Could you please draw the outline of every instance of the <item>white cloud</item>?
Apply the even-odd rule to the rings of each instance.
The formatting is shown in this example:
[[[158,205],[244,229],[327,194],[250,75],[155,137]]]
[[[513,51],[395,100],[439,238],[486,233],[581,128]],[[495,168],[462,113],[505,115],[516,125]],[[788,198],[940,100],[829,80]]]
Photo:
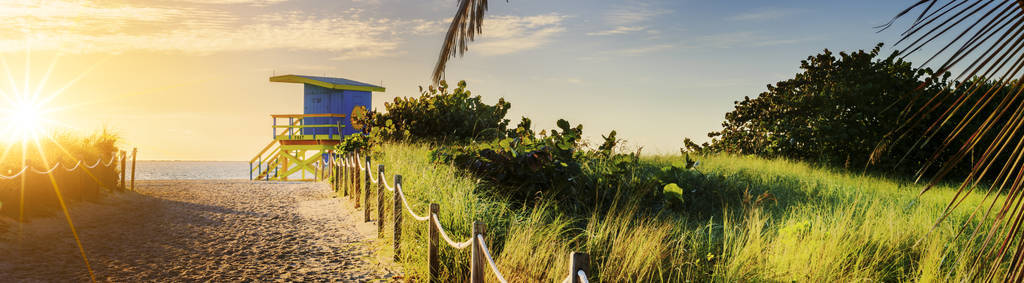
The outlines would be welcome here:
[[[638,31],[642,31],[647,30],[647,26],[620,26],[612,29],[596,32],[585,33],[588,35],[599,36],[616,35],[625,34]],[[657,33],[657,31],[650,30],[649,32],[653,32]]]
[[[743,46],[753,46],[758,47],[786,45],[799,43],[816,40],[813,38],[778,38],[764,35],[760,35],[753,32],[736,32],[707,35],[699,37],[694,40],[694,44],[698,47],[715,48],[731,48]]]
[[[676,45],[668,44],[658,44],[656,45],[647,46],[625,49],[618,52],[626,55],[638,55],[660,51],[674,48]]]
[[[536,48],[550,42],[555,35],[564,31],[561,23],[566,17],[558,14],[547,14],[526,17],[508,16],[503,16],[491,18],[484,22],[484,31],[479,40],[472,48],[484,55],[501,55],[519,52]]]
[[[287,0],[173,0],[179,2],[186,2],[202,4],[244,4],[258,6],[263,6],[282,2],[289,1]]]
[[[300,12],[281,12],[251,17],[242,17],[228,12],[211,9],[185,8],[156,8],[125,6],[115,6],[83,1],[53,1],[43,2],[24,1],[0,6],[0,52],[20,51],[29,44],[35,50],[58,50],[70,53],[113,53],[136,50],[204,54],[228,51],[243,51],[276,49],[329,51],[335,53],[335,59],[344,59],[389,56],[395,54],[400,40],[398,36],[421,28],[425,21],[392,21],[385,19],[367,19],[360,17],[358,11],[350,10],[327,17],[319,17]],[[221,0],[217,2],[255,3],[261,1]]]
[[[741,21],[763,21],[784,18],[801,12],[800,10],[792,9],[775,9],[769,8],[735,15],[727,18],[728,20]]]
[[[658,30],[652,29],[643,24],[651,21],[658,17],[673,12],[670,10],[658,8],[643,2],[634,2],[629,5],[619,5],[604,14],[604,21],[610,28],[600,31],[587,33],[587,35],[596,36],[619,35],[636,32],[645,31],[649,34],[658,34]]]
[[[650,5],[644,4],[631,4],[633,5],[616,7],[605,15],[605,21],[614,26],[634,25],[638,23],[649,21],[658,16],[671,13],[671,10],[650,7]]]

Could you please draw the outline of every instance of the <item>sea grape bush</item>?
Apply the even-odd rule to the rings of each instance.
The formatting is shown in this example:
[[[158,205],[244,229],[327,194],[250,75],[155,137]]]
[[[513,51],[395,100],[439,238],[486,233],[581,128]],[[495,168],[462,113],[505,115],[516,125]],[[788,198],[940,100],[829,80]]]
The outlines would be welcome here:
[[[756,98],[747,97],[735,103],[735,109],[725,115],[722,130],[707,135],[713,139],[710,143],[699,145],[687,139],[684,143],[686,152],[711,151],[753,155],[772,158],[781,157],[858,170],[868,167],[886,172],[895,171],[900,174],[912,174],[937,152],[937,162],[946,161],[953,148],[942,148],[939,141],[915,144],[930,125],[925,123],[906,125],[908,109],[920,109],[931,98],[933,105],[950,105],[964,90],[950,90],[949,73],[937,75],[930,69],[912,67],[912,63],[902,60],[898,51],[886,57],[880,57],[881,43],[869,52],[862,51],[835,54],[828,50],[800,62],[802,71],[793,78],[771,85]],[[938,139],[947,138],[957,118],[941,127]],[[1008,92],[1004,89],[992,93],[998,100],[1007,97]],[[924,92],[920,99],[914,99],[913,92]],[[987,91],[993,87],[983,85],[979,91]],[[952,144],[962,145],[962,139]],[[965,113],[955,113],[956,118]],[[938,115],[929,111],[926,115]],[[926,117],[923,121],[935,121]],[[968,124],[968,129],[977,128]]]
[[[530,206],[543,199],[555,200],[561,212],[585,214],[597,209],[608,209],[618,202],[638,203],[654,211],[668,204],[670,208],[680,209],[685,200],[697,195],[693,191],[674,190],[685,184],[692,172],[682,172],[676,169],[657,168],[641,163],[639,152],[621,153],[615,152],[622,141],[614,130],[602,136],[603,140],[597,148],[589,148],[584,140],[582,125],[571,125],[567,120],[557,120],[555,129],[534,131],[531,119],[523,117],[515,128],[508,129],[509,121],[505,117],[511,105],[502,99],[494,105],[483,104],[479,96],[472,96],[463,80],[453,90],[443,80],[438,88],[430,87],[417,98],[396,98],[393,102],[384,104],[387,111],[353,119],[364,119],[366,137],[347,137],[338,148],[345,153],[355,149],[374,151],[374,145],[385,141],[426,142],[434,145],[431,157],[434,162],[452,164],[483,180],[482,188],[517,205]],[[674,188],[670,193],[662,193],[665,187]]]
[[[474,140],[488,140],[503,137],[510,121],[505,117],[511,105],[502,98],[492,106],[482,102],[481,96],[472,96],[465,81],[459,81],[453,90],[445,81],[441,81],[438,87],[430,86],[425,90],[420,86],[421,95],[417,98],[407,97],[397,97],[391,102],[385,103],[386,112],[373,113],[368,119],[367,125],[371,125],[371,132],[375,139],[441,143],[450,142],[466,142]]]
[[[361,150],[365,150],[370,149],[370,145],[373,144],[369,142],[370,138],[366,135],[357,133],[351,135],[345,136],[335,148],[336,152],[341,153],[349,153]]]
[[[658,180],[643,177],[640,170],[639,153],[617,154],[613,151],[619,142],[614,131],[604,138],[604,143],[596,150],[587,149],[582,142],[582,125],[573,126],[566,120],[557,120],[557,128],[537,134],[530,128],[531,122],[528,118],[523,118],[519,125],[508,133],[508,137],[464,146],[442,147],[431,152],[434,162],[449,163],[466,170],[483,179],[497,195],[527,206],[532,205],[541,199],[554,199],[562,211],[584,213],[596,207],[609,207],[619,194],[619,189],[625,189],[630,198],[655,203],[655,207],[660,206],[661,184]]]
[[[515,200],[528,201],[543,194],[546,189],[553,188],[567,189],[570,194],[573,189],[578,187],[579,176],[583,174],[577,158],[580,154],[579,145],[582,135],[582,124],[572,128],[566,120],[559,120],[557,124],[560,129],[552,130],[549,136],[535,136],[529,126],[529,119],[524,119],[516,129],[516,136],[463,146],[443,147],[432,152],[432,158],[435,162],[452,163],[477,175],[490,183],[504,187],[500,194]]]

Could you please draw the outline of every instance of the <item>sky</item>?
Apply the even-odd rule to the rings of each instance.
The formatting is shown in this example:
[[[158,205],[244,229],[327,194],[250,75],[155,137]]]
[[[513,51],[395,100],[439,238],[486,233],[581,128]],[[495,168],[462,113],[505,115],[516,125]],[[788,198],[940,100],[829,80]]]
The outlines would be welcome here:
[[[37,93],[45,97],[57,97],[48,104],[51,127],[87,134],[105,128],[120,134],[125,148],[138,147],[140,160],[248,160],[272,139],[270,114],[302,113],[302,85],[268,82],[272,75],[297,74],[340,77],[386,86],[387,92],[373,94],[373,108],[383,110],[384,102],[403,96],[418,96],[418,86],[428,85],[440,44],[457,0],[175,0],[153,1],[115,0],[75,0],[23,1],[0,0],[0,89],[7,93]],[[532,118],[535,129],[554,128],[559,117],[584,126],[584,134],[593,142],[614,129],[630,148],[643,147],[644,153],[677,153],[684,137],[706,142],[708,132],[716,131],[735,100],[762,93],[768,85],[794,76],[802,60],[827,48],[836,52],[871,48],[879,42],[894,43],[906,22],[880,34],[877,28],[914,0],[820,1],[711,1],[491,0],[483,32],[464,57],[450,61],[446,77],[451,81],[466,80],[472,93],[492,104],[502,97],[513,104],[509,114],[514,126],[521,116]]]

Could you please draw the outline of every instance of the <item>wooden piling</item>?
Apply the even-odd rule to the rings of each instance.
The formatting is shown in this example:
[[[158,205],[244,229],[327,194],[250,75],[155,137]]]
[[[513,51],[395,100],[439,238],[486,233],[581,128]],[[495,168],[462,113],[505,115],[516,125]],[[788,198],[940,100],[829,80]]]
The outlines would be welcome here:
[[[370,222],[370,200],[369,202],[371,180],[370,171],[371,161],[369,156],[365,156],[364,169],[365,167],[364,178],[363,194],[364,212],[364,222]]]
[[[382,164],[378,166],[378,174],[377,178],[378,182],[377,195],[377,218],[378,238],[383,237],[384,219],[384,213],[383,209],[384,203],[384,194],[385,188],[384,177],[384,165]]]
[[[337,191],[341,191],[341,162],[339,162],[341,155],[335,153],[334,158],[334,192],[337,193],[339,192]]]
[[[429,275],[428,282],[439,282],[439,270],[440,270],[438,257],[439,233],[439,228],[435,223],[435,222],[439,223],[437,216],[439,209],[439,204],[433,203],[429,204],[428,227],[428,260],[427,258]]]
[[[121,170],[120,183],[120,190],[123,191],[126,189],[126,159],[127,155],[126,151],[121,151],[120,170]]]
[[[132,157],[132,161],[131,172],[132,170],[131,179],[131,190],[135,192],[135,188],[136,170],[137,148],[133,148]]]
[[[399,187],[402,180],[402,175],[394,175],[395,190],[393,196],[393,208],[394,226],[393,230],[394,250],[394,261],[398,262],[400,260],[401,248],[400,250],[401,234],[402,210],[402,204],[399,193],[400,193]]]
[[[341,189],[343,192],[343,196],[348,196],[349,194],[349,187],[350,187],[348,183],[349,177],[349,173],[350,169],[347,165],[348,158],[348,154],[344,154],[342,158],[344,162],[341,163],[345,164],[342,167],[342,179],[341,183],[342,185]]]
[[[478,221],[474,221],[472,232],[471,267],[470,265],[470,282],[475,283],[484,283],[484,274],[485,270],[484,267],[487,263],[482,251],[478,235],[483,236],[485,235],[486,225]]]

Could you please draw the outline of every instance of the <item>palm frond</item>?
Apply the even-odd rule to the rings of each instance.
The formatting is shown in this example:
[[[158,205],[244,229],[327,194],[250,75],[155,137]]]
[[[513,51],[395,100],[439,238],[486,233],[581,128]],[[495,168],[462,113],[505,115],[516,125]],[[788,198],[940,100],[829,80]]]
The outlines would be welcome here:
[[[966,256],[973,256],[974,279],[990,281],[1001,275],[1003,280],[1024,281],[1024,249],[1019,248],[1022,238],[1021,229],[1024,222],[1024,119],[1024,72],[1024,0],[919,0],[895,16],[893,20],[879,28],[884,30],[916,10],[921,10],[897,43],[903,57],[931,48],[937,48],[924,64],[929,65],[938,60],[945,60],[936,68],[935,77],[955,69],[959,72],[951,86],[937,96],[924,98],[915,108],[904,109],[905,118],[901,127],[890,135],[896,140],[910,138],[899,134],[903,129],[927,123],[927,134],[916,139],[915,146],[935,142],[941,143],[941,150],[931,153],[930,158],[919,171],[919,178],[931,173],[931,185],[936,184],[956,166],[980,150],[982,154],[974,162],[956,194],[945,209],[947,217],[979,187],[988,187],[984,196],[957,234],[971,237],[982,243],[979,251],[959,253],[957,260],[967,260]],[[992,220],[990,229],[981,229],[984,221],[975,221],[977,217]],[[939,136],[939,129],[950,129],[945,136]],[[943,156],[947,148],[956,153],[952,156]],[[1002,91],[1009,95],[996,95]],[[987,83],[993,87],[982,87]]]
[[[468,43],[475,39],[476,34],[482,33],[483,22],[484,16],[487,10],[487,0],[459,0],[458,6],[455,14],[453,17],[443,42],[437,62],[432,76],[432,80],[435,84],[443,78],[447,62],[451,58],[458,56],[462,56],[468,49]]]

